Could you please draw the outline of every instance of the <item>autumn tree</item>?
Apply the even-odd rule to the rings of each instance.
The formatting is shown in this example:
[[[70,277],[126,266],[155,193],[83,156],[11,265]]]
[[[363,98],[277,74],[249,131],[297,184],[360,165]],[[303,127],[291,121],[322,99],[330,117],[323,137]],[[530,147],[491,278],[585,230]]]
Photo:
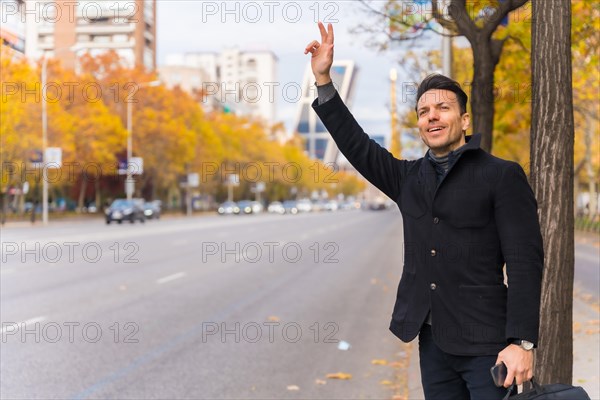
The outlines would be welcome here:
[[[381,17],[383,24],[375,28],[364,26],[359,27],[357,31],[375,34],[384,32],[386,39],[380,46],[385,48],[389,42],[412,42],[421,39],[426,32],[433,32],[455,36],[463,36],[470,42],[473,58],[473,75],[471,81],[471,103],[473,131],[482,134],[481,147],[489,153],[492,149],[494,112],[493,104],[494,82],[494,71],[499,61],[505,43],[510,37],[496,37],[496,32],[510,12],[515,11],[525,4],[528,0],[483,1],[449,0],[449,5],[444,8],[445,0],[438,0],[407,2],[392,0],[387,0],[382,8],[375,8],[370,1],[362,0],[363,4],[373,13]],[[439,32],[440,27],[445,29],[448,33]],[[523,13],[521,18],[527,18],[527,13]]]
[[[531,131],[531,182],[538,201],[540,221],[545,252],[544,272],[543,276],[539,349],[537,353],[537,376],[541,382],[571,382],[573,354],[572,323],[574,261],[573,178],[573,158],[574,136],[571,53],[571,2],[567,0],[533,0],[532,43],[532,106]]]

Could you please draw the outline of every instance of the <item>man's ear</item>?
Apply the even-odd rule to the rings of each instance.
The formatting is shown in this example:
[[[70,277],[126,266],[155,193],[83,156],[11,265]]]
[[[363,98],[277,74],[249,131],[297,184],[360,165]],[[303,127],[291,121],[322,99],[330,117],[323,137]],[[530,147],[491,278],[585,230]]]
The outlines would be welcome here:
[[[465,112],[461,117],[461,126],[463,131],[466,131],[470,126],[470,116],[469,114]]]

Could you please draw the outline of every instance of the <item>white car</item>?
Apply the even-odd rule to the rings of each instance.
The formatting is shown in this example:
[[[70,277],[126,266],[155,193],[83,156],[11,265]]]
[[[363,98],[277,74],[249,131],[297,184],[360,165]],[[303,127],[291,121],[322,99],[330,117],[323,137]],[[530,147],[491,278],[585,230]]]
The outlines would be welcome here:
[[[297,200],[297,208],[299,212],[311,212],[312,210],[312,204],[310,200],[307,199]]]
[[[267,210],[270,213],[281,214],[285,214],[285,209],[282,203],[278,201],[274,201],[269,204]]]

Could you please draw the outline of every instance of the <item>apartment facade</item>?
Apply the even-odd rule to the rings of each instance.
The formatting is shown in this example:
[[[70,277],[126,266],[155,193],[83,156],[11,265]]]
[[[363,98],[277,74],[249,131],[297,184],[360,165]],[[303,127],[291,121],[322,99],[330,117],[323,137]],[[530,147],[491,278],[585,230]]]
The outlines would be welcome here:
[[[274,124],[276,119],[277,83],[277,76],[276,72],[278,60],[274,53],[267,51],[244,51],[237,48],[231,48],[218,52],[203,52],[180,54],[172,54],[166,57],[166,68],[161,67],[161,78],[168,82],[173,80],[166,69],[178,66],[196,69],[198,76],[202,76],[201,90],[205,93],[203,100],[204,107],[209,110],[219,107],[237,113],[257,117],[269,124]]]
[[[129,67],[143,67],[150,71],[156,69],[156,0],[113,0],[109,1],[81,0],[74,1],[64,0],[24,0],[26,29],[25,52],[27,57],[35,59],[44,55],[60,57],[66,67],[73,68],[77,54],[86,53],[97,55],[114,49],[124,64]]]
[[[9,49],[10,53],[16,57],[23,57],[25,53],[26,25],[24,14],[25,0],[0,0],[0,42],[5,49]]]

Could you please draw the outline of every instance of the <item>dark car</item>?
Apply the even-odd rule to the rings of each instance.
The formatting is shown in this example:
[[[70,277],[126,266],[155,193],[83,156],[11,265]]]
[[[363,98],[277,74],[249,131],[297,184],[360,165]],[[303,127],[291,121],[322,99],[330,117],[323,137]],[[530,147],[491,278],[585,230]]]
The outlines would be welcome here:
[[[144,206],[144,213],[146,218],[149,219],[159,219],[161,214],[161,202],[157,200],[158,201],[154,201],[146,202]]]
[[[136,219],[144,223],[146,219],[144,212],[144,199],[134,199],[130,200],[122,199],[116,199],[105,212],[106,216],[106,223],[109,224],[113,221],[120,223],[127,221],[134,223]]]

